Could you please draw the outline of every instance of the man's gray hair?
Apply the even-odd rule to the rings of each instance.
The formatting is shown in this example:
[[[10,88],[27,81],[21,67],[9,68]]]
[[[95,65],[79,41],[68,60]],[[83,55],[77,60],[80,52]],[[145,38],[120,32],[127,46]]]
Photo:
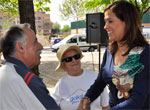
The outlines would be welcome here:
[[[22,24],[16,25],[10,27],[5,33],[1,39],[1,44],[0,42],[2,50],[4,57],[10,56],[11,57],[16,57],[16,55],[17,51],[15,45],[16,47],[16,43],[20,42],[21,43],[24,45],[26,45],[27,41],[26,33],[24,32],[23,28],[28,27],[26,28],[30,28],[30,24],[26,23]]]
[[[16,39],[15,45],[17,42],[23,43],[21,44],[26,45],[27,41],[26,33],[24,31],[22,32],[20,33],[22,33],[22,37]],[[30,28],[30,24],[26,23],[17,25],[15,25],[19,27],[17,28],[21,28],[23,30],[23,28],[28,27],[26,28]]]

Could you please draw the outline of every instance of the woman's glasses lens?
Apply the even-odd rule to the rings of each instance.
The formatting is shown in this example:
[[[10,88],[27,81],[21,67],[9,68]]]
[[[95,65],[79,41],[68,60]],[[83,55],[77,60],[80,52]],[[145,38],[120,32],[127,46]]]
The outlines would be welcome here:
[[[66,58],[62,60],[63,63],[63,61],[67,62],[71,62],[73,59],[74,58],[76,60],[80,59],[80,54],[76,54],[76,55],[69,57]]]

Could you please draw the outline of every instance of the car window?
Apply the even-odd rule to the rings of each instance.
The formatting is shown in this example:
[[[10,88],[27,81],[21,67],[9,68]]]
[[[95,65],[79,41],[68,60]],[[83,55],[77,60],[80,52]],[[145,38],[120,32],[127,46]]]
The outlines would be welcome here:
[[[68,39],[68,43],[77,43],[77,37],[74,37],[69,40]]]
[[[64,38],[58,38],[54,40],[54,44],[58,43]]]
[[[86,42],[86,37],[84,36],[79,36],[79,41],[82,42]]]

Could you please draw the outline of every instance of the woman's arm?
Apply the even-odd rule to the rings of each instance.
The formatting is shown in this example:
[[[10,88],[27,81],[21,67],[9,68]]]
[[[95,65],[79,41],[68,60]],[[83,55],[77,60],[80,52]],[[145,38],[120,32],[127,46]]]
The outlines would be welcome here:
[[[103,59],[103,60],[100,72],[97,78],[94,83],[87,91],[84,98],[82,98],[78,107],[78,110],[90,110],[90,103],[96,99],[101,93],[105,87],[106,85],[105,81],[102,79],[102,71],[103,73],[102,69],[104,66],[106,61],[107,51],[108,53],[108,48],[107,48],[104,54]]]
[[[94,85],[93,83],[87,91],[85,95],[85,96],[89,98],[92,103],[99,95],[100,95],[104,88],[105,88],[106,84],[102,77],[103,69],[102,69],[105,65],[107,55],[108,49],[109,48],[107,48],[104,54],[102,63],[100,72],[97,78],[94,83]]]

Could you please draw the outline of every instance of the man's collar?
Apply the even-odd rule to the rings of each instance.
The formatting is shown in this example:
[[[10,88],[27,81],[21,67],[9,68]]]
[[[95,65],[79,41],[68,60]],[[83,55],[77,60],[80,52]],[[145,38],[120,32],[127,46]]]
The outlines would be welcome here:
[[[9,62],[14,64],[15,65],[23,67],[27,69],[29,69],[24,63],[16,58],[7,56],[6,58],[6,62]]]

